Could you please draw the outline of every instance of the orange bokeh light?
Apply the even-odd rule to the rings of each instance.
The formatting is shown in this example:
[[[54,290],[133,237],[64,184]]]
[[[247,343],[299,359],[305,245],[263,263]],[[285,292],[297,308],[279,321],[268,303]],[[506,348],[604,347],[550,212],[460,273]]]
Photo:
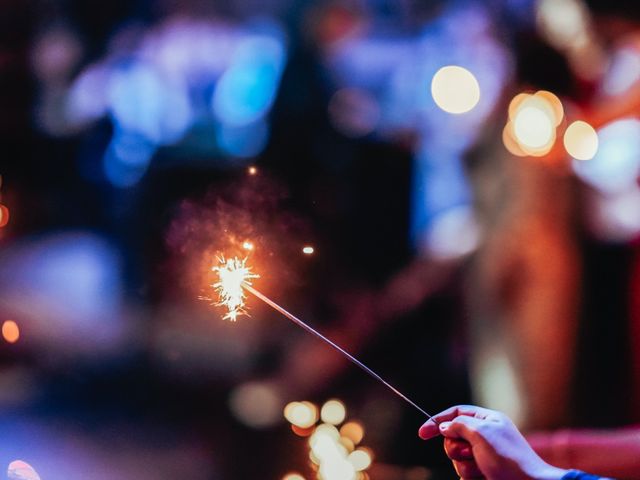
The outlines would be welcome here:
[[[19,340],[20,336],[20,330],[16,322],[10,320],[6,320],[2,326],[2,335],[6,342],[11,343],[15,343]]]
[[[0,204],[0,228],[5,226],[8,224],[9,220],[9,209],[4,205]]]

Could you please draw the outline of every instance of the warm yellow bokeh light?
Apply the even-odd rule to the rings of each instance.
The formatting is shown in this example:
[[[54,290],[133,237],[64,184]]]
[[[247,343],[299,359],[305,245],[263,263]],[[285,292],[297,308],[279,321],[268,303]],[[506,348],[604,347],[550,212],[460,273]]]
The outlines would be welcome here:
[[[366,450],[362,449],[358,449],[349,454],[348,460],[354,467],[356,471],[361,471],[365,470],[371,466],[372,460],[371,454]]]
[[[348,422],[343,425],[340,429],[339,433],[343,436],[348,438],[356,445],[361,442],[364,436],[364,428],[359,423],[355,422]]]
[[[305,480],[305,478],[301,475],[299,473],[291,472],[282,477],[282,480]]]
[[[255,166],[251,166],[249,167],[248,167],[247,171],[249,175],[253,175],[252,176],[257,174],[257,168]]]
[[[541,149],[550,144],[554,140],[555,126],[555,119],[537,103],[526,101],[518,111],[513,122],[513,131],[516,139],[520,145],[525,149]]]
[[[355,469],[351,463],[344,459],[337,458],[332,461],[322,463],[319,470],[320,477],[324,480],[356,480],[357,476]]]
[[[596,155],[599,143],[597,133],[593,127],[584,121],[574,121],[567,129],[564,135],[564,145],[568,153],[574,158],[578,160],[590,160]]]
[[[509,121],[505,126],[503,130],[502,137],[503,143],[506,149],[513,155],[523,157],[527,155],[527,154],[520,146],[517,141],[514,137],[513,128],[513,124]]]
[[[5,320],[2,326],[2,335],[6,342],[11,343],[16,343],[19,339],[20,335],[20,331],[17,323],[11,320]]]
[[[304,246],[302,250],[303,253],[307,255],[310,255],[314,253],[315,251],[314,247],[310,246]]]
[[[517,113],[526,100],[533,96],[532,94],[523,92],[516,95],[511,101],[508,108],[508,113],[509,119],[512,123],[514,121]]]
[[[338,400],[329,400],[322,406],[320,415],[323,422],[334,425],[337,425],[343,422],[346,416],[346,409],[343,403]]]
[[[436,72],[432,80],[431,87],[431,91],[434,101],[440,108],[446,112],[454,114],[460,114],[465,113],[471,110],[476,106],[480,99],[480,88],[477,80],[473,74],[468,70],[459,66],[445,66]]]
[[[564,117],[564,109],[561,101],[556,95],[548,91],[543,90],[536,92],[534,96],[539,98],[546,102],[548,106],[551,110],[554,120],[555,126],[558,126],[562,121]]]
[[[318,416],[317,407],[309,402],[291,402],[284,408],[284,416],[291,424],[301,428],[308,428],[316,423]]]

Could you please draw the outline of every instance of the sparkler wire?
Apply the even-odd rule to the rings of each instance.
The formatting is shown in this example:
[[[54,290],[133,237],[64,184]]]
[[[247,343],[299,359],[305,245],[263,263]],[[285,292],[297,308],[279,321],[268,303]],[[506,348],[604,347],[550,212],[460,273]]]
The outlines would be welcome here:
[[[433,417],[413,401],[371,369],[341,347],[323,335],[303,321],[295,316],[248,284],[244,282],[243,286],[246,290],[297,325],[318,338],[336,350],[372,377],[380,382],[405,401],[435,423],[440,424]]]

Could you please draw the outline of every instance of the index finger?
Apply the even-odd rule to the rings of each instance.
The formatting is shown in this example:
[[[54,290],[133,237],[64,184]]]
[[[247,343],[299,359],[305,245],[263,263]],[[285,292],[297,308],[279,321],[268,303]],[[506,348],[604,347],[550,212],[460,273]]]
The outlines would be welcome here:
[[[433,416],[422,425],[419,430],[419,435],[424,441],[439,435],[439,430],[438,425],[443,422],[452,420],[459,416],[469,416],[484,419],[492,413],[492,410],[472,405],[458,405],[449,408]]]

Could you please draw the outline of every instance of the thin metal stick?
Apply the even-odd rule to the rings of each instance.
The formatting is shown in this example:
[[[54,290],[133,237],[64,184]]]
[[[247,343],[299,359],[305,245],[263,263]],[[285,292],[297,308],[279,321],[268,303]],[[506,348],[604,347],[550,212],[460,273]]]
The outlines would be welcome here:
[[[245,283],[243,287],[252,294],[296,324],[308,332],[320,339],[340,353],[371,376],[386,386],[398,396],[404,400],[435,423],[438,423],[432,416],[401,392],[360,361],[338,345],[333,342],[310,326],[292,314],[251,286]]]

